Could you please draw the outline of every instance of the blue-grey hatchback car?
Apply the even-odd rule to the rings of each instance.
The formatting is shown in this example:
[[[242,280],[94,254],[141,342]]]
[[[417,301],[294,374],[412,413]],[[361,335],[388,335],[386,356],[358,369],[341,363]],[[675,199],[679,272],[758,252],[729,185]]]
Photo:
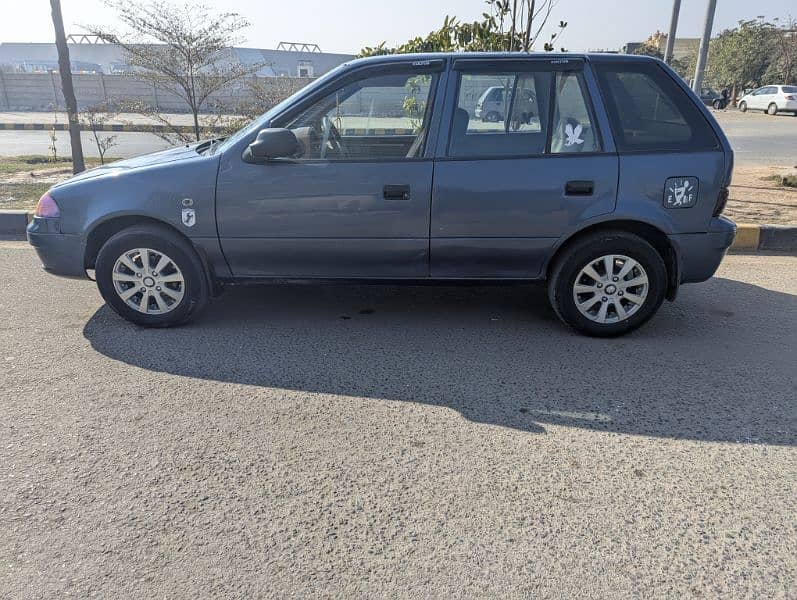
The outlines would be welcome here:
[[[652,58],[612,55],[426,54],[386,56],[352,61],[325,75],[226,139],[208,141],[94,168],[52,188],[41,200],[27,233],[46,270],[60,276],[87,277],[92,269],[102,297],[121,316],[143,326],[171,326],[191,320],[225,284],[293,280],[421,282],[547,282],[552,308],[565,323],[589,335],[612,336],[631,331],[648,320],[666,298],[673,301],[680,284],[710,279],[735,237],[735,225],[723,216],[734,157],[724,133],[699,99],[669,67]],[[487,92],[501,98],[499,118],[479,118],[477,105]]]

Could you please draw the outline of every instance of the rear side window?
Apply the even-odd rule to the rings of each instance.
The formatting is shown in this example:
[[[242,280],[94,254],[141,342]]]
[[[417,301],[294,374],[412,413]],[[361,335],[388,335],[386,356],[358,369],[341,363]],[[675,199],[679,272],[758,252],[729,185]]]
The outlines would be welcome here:
[[[543,65],[527,65],[526,70],[519,72],[460,72],[457,107],[452,121],[448,155],[455,158],[524,157],[549,154],[600,152],[601,148],[589,105],[582,71],[554,71]]]
[[[670,150],[698,151],[718,148],[718,143],[710,126],[689,97],[666,72],[654,63],[639,64],[595,64],[601,90],[609,112],[611,124],[618,150],[622,152],[635,151]]]

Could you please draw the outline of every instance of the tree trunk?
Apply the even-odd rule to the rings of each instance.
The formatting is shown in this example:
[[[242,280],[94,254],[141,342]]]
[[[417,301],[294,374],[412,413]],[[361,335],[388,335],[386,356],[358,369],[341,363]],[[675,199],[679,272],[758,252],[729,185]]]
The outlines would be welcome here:
[[[60,77],[68,116],[73,170],[75,174],[85,170],[78,116],[77,104],[72,81],[69,55],[69,51],[66,41],[60,4],[60,0],[50,0],[53,22],[55,31]]]
[[[509,43],[509,50],[511,53],[514,49],[514,41],[516,33],[517,17],[517,0],[513,0],[513,4],[511,18],[511,27]]]
[[[533,23],[534,13],[536,6],[536,0],[529,0],[527,20],[524,33],[524,37],[523,52],[529,52],[531,47],[532,40],[531,39],[531,31]]]
[[[198,118],[198,110],[196,109],[192,109],[193,115],[194,125],[194,129],[196,141],[200,141],[200,128]]]

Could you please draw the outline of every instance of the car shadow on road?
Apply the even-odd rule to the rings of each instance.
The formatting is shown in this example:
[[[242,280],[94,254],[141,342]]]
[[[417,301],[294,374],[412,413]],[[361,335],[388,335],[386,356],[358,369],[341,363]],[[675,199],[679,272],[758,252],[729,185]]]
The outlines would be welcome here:
[[[168,330],[143,329],[126,323],[104,305],[85,326],[84,334],[95,350],[113,359],[148,370],[208,380],[274,388],[426,404],[454,409],[471,421],[541,433],[550,424],[637,435],[712,441],[795,445],[795,353],[797,349],[797,296],[727,279],[716,278],[699,286],[684,286],[677,303],[666,303],[651,323],[629,336],[611,340],[585,338],[561,326],[549,307],[544,289],[536,287],[402,287],[298,285],[231,288],[192,325]]]

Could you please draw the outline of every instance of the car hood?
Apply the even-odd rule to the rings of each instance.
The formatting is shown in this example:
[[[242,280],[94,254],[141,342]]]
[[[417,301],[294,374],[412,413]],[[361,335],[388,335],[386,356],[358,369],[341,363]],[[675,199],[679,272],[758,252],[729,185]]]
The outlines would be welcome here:
[[[197,157],[197,144],[192,144],[118,161],[84,171],[54,186],[56,188],[62,185],[74,183],[103,176],[117,175],[129,170],[144,167],[184,160]]]

